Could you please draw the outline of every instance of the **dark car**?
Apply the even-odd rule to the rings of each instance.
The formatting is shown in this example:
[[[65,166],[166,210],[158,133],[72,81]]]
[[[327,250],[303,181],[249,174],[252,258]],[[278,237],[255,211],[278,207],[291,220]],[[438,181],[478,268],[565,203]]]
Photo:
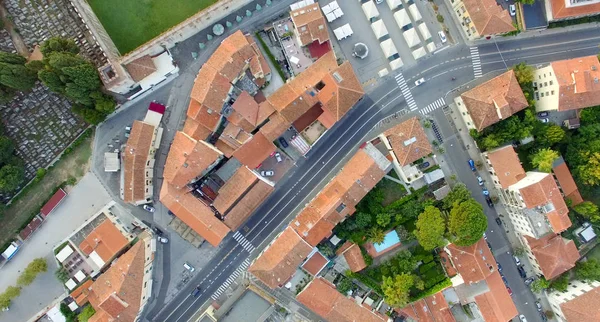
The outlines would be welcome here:
[[[498,272],[502,272],[502,267],[497,261],[496,263],[498,268]]]
[[[164,232],[159,228],[155,226],[151,228],[153,229],[152,230],[159,236],[165,235],[164,234]]]
[[[538,117],[546,117],[550,114],[547,112],[540,112],[536,115],[538,115]]]
[[[200,294],[201,290],[200,286],[198,286],[192,291],[191,295],[194,297],[196,297]]]
[[[518,269],[519,273],[522,278],[526,278],[527,276],[525,271],[523,267],[524,266],[518,266]]]
[[[502,276],[502,279],[506,287],[508,287],[508,282],[506,278],[507,277]]]
[[[468,162],[469,165],[471,170],[474,171],[476,171],[476,169],[474,161],[471,159],[469,159]]]
[[[489,207],[492,208],[494,207],[494,204],[490,196],[488,195],[489,196],[485,196],[486,202]]]
[[[512,289],[509,287],[507,287],[507,290],[510,296],[514,295],[513,294]]]
[[[286,140],[282,137],[281,138],[280,136],[279,141],[283,148],[288,148],[289,145],[288,144]]]
[[[525,285],[529,286],[534,280],[534,278],[530,278],[532,277],[528,278],[524,281]]]
[[[490,249],[491,251],[492,249],[492,247],[490,243],[488,241],[487,244]]]
[[[424,169],[429,167],[430,165],[430,163],[428,162],[424,162],[420,164],[417,166],[421,169]]]
[[[168,210],[168,215],[172,216],[176,216],[175,215],[172,211]]]
[[[496,222],[499,226],[502,226],[502,223],[501,219],[497,217],[495,220]]]

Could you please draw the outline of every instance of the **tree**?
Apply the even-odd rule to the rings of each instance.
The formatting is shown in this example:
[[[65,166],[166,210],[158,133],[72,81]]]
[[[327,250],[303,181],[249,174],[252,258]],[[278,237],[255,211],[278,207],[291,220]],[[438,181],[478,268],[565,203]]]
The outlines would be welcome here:
[[[4,63],[14,65],[23,65],[27,62],[26,58],[20,55],[6,52],[2,51],[0,51],[0,63]]]
[[[44,57],[48,56],[52,53],[57,52],[63,52],[75,55],[79,54],[79,48],[76,44],[73,39],[69,39],[60,37],[52,37],[46,41],[40,46],[40,50],[44,56]]]
[[[35,83],[37,79],[35,72],[27,68],[22,64],[18,65],[5,63],[0,63],[0,84],[13,89],[21,91],[25,91],[29,90],[34,87]]]
[[[550,286],[550,282],[545,279],[544,277],[540,277],[540,278],[535,280],[530,286],[531,290],[536,293],[539,293],[546,289],[548,289]]]
[[[369,231],[368,238],[370,242],[379,244],[383,243],[383,242],[385,238],[385,234],[383,230],[377,227],[372,227]]]
[[[87,322],[96,312],[94,308],[91,305],[87,304],[89,305],[85,306],[81,312],[77,317],[77,320],[80,322]]]
[[[47,261],[43,258],[37,258],[28,264],[28,265],[17,279],[17,284],[23,286],[31,284],[34,281],[38,274],[47,271]]]
[[[391,306],[398,307],[403,307],[408,303],[409,299],[409,292],[411,288],[414,284],[414,278],[411,274],[404,273],[391,277],[383,277],[382,291],[383,291],[386,303],[390,304]]]
[[[588,219],[593,222],[600,222],[600,213],[597,205],[589,201],[585,201],[573,207],[576,212],[585,218]]]
[[[8,163],[10,159],[15,155],[13,155],[14,149],[14,142],[9,137],[5,136],[0,136],[0,166]]]
[[[438,247],[443,247],[446,243],[444,238],[445,230],[446,230],[445,221],[439,209],[433,206],[429,206],[420,214],[416,223],[416,229],[414,233],[420,245],[426,250],[432,250]]]
[[[581,124],[586,125],[597,123],[600,123],[600,105],[597,106],[589,107],[581,110],[580,114],[580,118]]]
[[[66,303],[62,302],[61,301],[60,307],[60,311],[64,317],[65,317],[67,322],[75,322],[77,317],[76,313],[75,313],[72,311],[71,310]]]
[[[471,198],[471,192],[467,189],[466,185],[462,183],[457,183],[443,200],[443,207],[448,210],[452,208],[453,204],[456,202],[462,202],[467,200]]]
[[[545,149],[541,149],[534,154],[531,161],[532,165],[536,167],[541,171],[548,173],[552,171],[552,165],[555,159],[559,158],[559,152],[547,148]]]
[[[493,134],[488,134],[482,141],[482,148],[485,150],[491,150],[499,146],[503,143],[497,135]]]
[[[522,247],[516,247],[515,249],[514,247],[513,254],[516,256],[521,256],[525,255],[526,252],[524,248]]]
[[[0,294],[0,309],[8,308],[9,307],[12,300],[20,295],[21,289],[20,287],[10,286],[4,291],[4,292]]]
[[[0,170],[0,191],[7,192],[12,192],[18,189],[24,178],[24,171],[23,167],[11,165],[4,165]]]
[[[106,118],[106,114],[98,110],[79,105],[75,105],[74,107],[73,105],[73,112],[83,118],[85,122],[90,123],[88,124],[96,125],[100,123]]]
[[[592,186],[600,185],[600,152],[596,152],[592,153],[588,152],[582,152],[584,157],[587,158],[586,164],[578,166],[576,169],[580,179],[582,180],[584,184]]]
[[[581,280],[590,281],[600,281],[600,262],[596,259],[591,258],[584,262],[579,262],[576,264],[575,273],[577,278]]]
[[[377,215],[376,220],[377,223],[380,227],[385,228],[390,224],[391,220],[391,214],[389,213],[384,212]]]
[[[483,234],[487,228],[487,219],[480,204],[472,198],[470,199],[459,203],[455,203],[450,212],[450,219],[449,230],[456,238],[454,244],[461,246],[468,246],[474,244],[483,237]]]
[[[557,278],[550,282],[550,288],[557,291],[563,292],[567,290],[569,281],[568,272],[561,275]]]
[[[572,137],[567,148],[567,152],[565,158],[578,182],[591,186],[600,184],[600,167],[598,167],[600,160],[600,123],[588,125],[579,128],[576,135]]]
[[[514,2],[524,3],[522,4],[532,5],[534,4],[536,0],[517,0]]]
[[[345,295],[352,289],[353,285],[351,279],[343,277],[337,284],[336,287],[337,289],[340,293]]]
[[[395,230],[396,232],[399,236],[400,240],[404,243],[409,242],[407,241],[412,241],[415,237],[412,233],[407,230],[404,226],[397,226]]]
[[[532,83],[534,79],[534,73],[533,75],[534,69],[530,66],[525,63],[526,62],[522,62],[512,67],[512,69],[515,73],[515,75],[519,83],[519,84],[523,85],[525,84]]]
[[[62,283],[64,284],[65,283],[69,280],[70,277],[68,273],[65,268],[61,266],[55,273],[56,278]]]
[[[371,215],[367,213],[361,212],[360,212],[354,216],[355,220],[354,221],[358,229],[363,229],[369,227],[371,224]]]

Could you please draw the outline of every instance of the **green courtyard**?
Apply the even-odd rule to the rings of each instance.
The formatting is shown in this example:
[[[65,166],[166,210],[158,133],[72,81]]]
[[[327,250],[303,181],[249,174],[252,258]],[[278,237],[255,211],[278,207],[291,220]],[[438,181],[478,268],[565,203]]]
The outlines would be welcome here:
[[[190,17],[199,11],[217,2],[219,0],[182,0],[172,1],[150,0],[88,0],[89,4],[98,18],[117,47],[121,54],[125,54],[131,51],[165,31]]]

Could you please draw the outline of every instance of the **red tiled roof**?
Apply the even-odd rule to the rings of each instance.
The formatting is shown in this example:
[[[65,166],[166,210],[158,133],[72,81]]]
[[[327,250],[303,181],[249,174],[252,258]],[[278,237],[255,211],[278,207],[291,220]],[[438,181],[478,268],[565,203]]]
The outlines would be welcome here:
[[[413,117],[384,132],[384,134],[387,138],[400,165],[403,166],[410,164],[417,160],[426,156],[433,152],[433,149],[417,117]]]
[[[250,170],[246,167],[243,166],[238,169],[228,181],[219,189],[217,198],[213,201],[213,205],[220,213],[225,214],[241,196],[245,194],[253,185],[258,179],[255,173]]]
[[[350,268],[351,272],[357,272],[367,267],[362,254],[361,247],[355,244],[348,241],[336,252],[338,256],[343,254],[343,255]]]
[[[512,19],[507,10],[503,9],[495,0],[464,0],[463,3],[479,35],[483,36],[499,34],[514,31],[515,27],[513,26]]]
[[[553,167],[553,171],[554,175],[558,181],[560,187],[566,198],[571,200],[573,206],[577,205],[583,202],[583,199],[574,180],[568,167],[562,158],[561,158],[558,164]]]
[[[572,18],[591,15],[595,14],[600,13],[600,3],[591,3],[587,4],[579,2],[575,5],[567,6],[572,2],[565,0],[550,0],[550,4],[552,9],[552,20],[558,20],[568,18]]]
[[[476,243],[470,246],[458,246],[454,244],[449,244],[446,249],[450,251],[450,258],[454,266],[465,282],[466,283],[474,283],[482,280],[490,276],[493,272],[497,271],[496,261],[484,239],[482,238]]]
[[[510,296],[505,286],[499,273],[496,271],[486,278],[486,282],[490,291],[476,296],[475,297],[475,301],[485,321],[493,322],[494,321],[500,322],[509,321],[518,315],[518,312],[511,297]]]
[[[255,100],[247,91],[243,91],[232,105],[233,109],[237,112],[247,121],[253,126],[255,127],[259,125],[267,119],[270,115],[274,113],[274,109],[268,102],[259,104]]]
[[[292,229],[288,226],[263,252],[253,263],[248,270],[264,283],[273,289],[284,284],[291,278],[298,267],[311,251],[312,247],[308,244]]]
[[[322,43],[329,40],[329,36],[326,23],[321,11],[318,3],[314,3],[290,12],[290,17],[294,25],[302,46],[308,45],[316,41]]]
[[[556,61],[551,64],[559,86],[558,99],[559,99],[558,110],[561,111],[585,108],[592,106],[600,105],[600,83],[596,80],[600,78],[600,64],[597,56],[595,55],[566,60]],[[591,6],[580,6],[582,8]],[[600,3],[595,5],[600,7]]]
[[[518,182],[526,176],[526,174],[520,162],[519,158],[512,145],[508,145],[489,152],[486,154],[496,174],[499,183],[503,189],[507,189],[512,185]]]
[[[61,188],[59,188],[52,196],[48,202],[41,208],[40,213],[45,217],[47,217],[60,203],[66,196],[67,195],[65,191]]]
[[[256,168],[268,157],[273,153],[276,149],[275,145],[265,137],[262,133],[258,132],[247,142],[246,142],[238,149],[233,153],[233,157],[237,159],[243,164],[247,166],[252,169]]]
[[[302,268],[314,276],[316,276],[325,266],[329,261],[322,255],[318,252],[315,252],[302,266]]]
[[[561,237],[560,235],[549,234],[537,240],[528,236],[525,236],[540,267],[546,279],[550,280],[564,273],[574,267],[580,256],[577,247],[573,241]]]
[[[146,172],[148,157],[152,146],[155,126],[136,120],[132,126],[130,135],[123,153],[123,201],[133,203],[146,199]]]
[[[543,206],[551,203],[553,208],[553,209],[546,213],[546,215],[554,232],[559,233],[571,226],[571,222],[568,216],[569,210],[555,181],[552,174],[546,174],[543,178],[527,186],[520,189],[521,196],[527,208],[531,209],[539,206]]]
[[[89,233],[87,237],[80,243],[79,248],[88,256],[95,251],[98,256],[106,263],[110,261],[117,253],[127,246],[128,241],[117,227],[113,224],[111,220],[107,218],[102,223]]]
[[[20,236],[22,240],[26,240],[33,232],[37,230],[38,227],[42,225],[42,221],[39,217],[35,216],[26,227],[19,232],[19,236]]]
[[[225,224],[232,230],[237,230],[245,221],[270,194],[273,191],[273,187],[265,182],[260,178],[232,207],[225,215]]]
[[[441,291],[437,293],[424,299],[427,304],[428,309],[431,313],[433,317],[436,322],[455,322],[455,318],[452,314],[448,304]]]
[[[571,300],[560,304],[560,306],[565,318],[567,322],[576,321],[600,321],[600,287],[596,287],[591,290],[581,295],[577,296]]]

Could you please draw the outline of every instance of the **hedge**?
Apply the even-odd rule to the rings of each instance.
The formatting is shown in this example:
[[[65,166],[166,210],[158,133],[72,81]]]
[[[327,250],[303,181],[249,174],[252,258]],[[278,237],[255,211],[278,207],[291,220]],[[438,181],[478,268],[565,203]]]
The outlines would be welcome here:
[[[275,68],[277,72],[284,82],[285,82],[286,79],[285,74],[281,68],[281,67],[275,58],[266,44],[262,38],[261,36],[260,38],[259,32],[256,32],[255,34],[261,44],[261,45],[263,49],[266,53],[269,59],[275,67]]]
[[[410,301],[413,302],[418,300],[432,295],[448,287],[452,286],[452,281],[448,278],[444,278],[446,279],[441,282],[440,282],[432,287],[418,294],[414,295],[410,297]]]

